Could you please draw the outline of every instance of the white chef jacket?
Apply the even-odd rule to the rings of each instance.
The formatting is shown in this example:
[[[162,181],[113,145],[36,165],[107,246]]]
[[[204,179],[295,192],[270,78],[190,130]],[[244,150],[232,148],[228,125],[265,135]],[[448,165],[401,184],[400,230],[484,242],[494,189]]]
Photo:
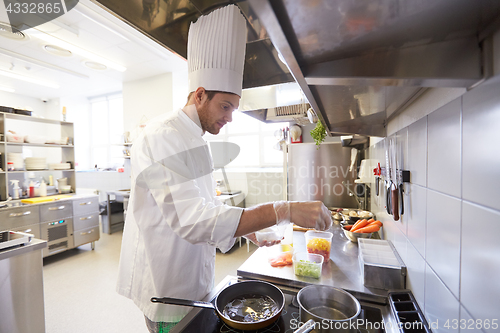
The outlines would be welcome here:
[[[213,163],[207,144],[202,137],[203,131],[182,109],[172,113],[160,116],[149,122],[139,137],[134,141],[131,153],[131,190],[123,236],[117,287],[118,293],[131,299],[150,320],[168,322],[179,321],[191,308],[187,307],[154,303],[150,301],[151,297],[169,297],[201,300],[213,287],[216,246],[224,252],[230,249],[235,241],[234,237],[243,209],[225,205],[215,198],[215,185],[213,177]]]

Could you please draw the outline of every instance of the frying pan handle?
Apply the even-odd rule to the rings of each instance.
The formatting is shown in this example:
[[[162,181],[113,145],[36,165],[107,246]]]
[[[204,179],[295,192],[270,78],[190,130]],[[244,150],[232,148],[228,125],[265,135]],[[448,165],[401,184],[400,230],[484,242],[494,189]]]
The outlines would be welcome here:
[[[307,333],[314,329],[315,322],[313,319],[309,319],[306,323],[303,324],[300,328],[293,332],[296,333]]]
[[[155,303],[159,303],[173,305],[177,305],[195,307],[206,308],[215,309],[215,307],[212,303],[199,301],[196,301],[181,299],[165,297],[162,298],[152,297],[151,302]]]

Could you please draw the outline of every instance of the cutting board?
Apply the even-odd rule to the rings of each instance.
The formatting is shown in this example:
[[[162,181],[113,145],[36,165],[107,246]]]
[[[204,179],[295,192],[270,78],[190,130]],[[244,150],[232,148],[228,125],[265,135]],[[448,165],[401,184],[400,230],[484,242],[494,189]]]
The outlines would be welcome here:
[[[52,201],[70,198],[73,196],[71,195],[53,195],[55,196],[38,197],[34,198],[30,198],[22,199],[21,201],[22,203],[31,204],[46,202],[50,202]]]

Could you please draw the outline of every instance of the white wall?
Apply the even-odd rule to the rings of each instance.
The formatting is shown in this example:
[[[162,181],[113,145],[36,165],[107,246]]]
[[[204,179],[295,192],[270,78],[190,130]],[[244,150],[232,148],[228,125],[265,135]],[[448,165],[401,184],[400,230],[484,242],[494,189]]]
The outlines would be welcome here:
[[[500,68],[494,68],[497,76],[466,92],[462,89],[434,89],[428,92],[389,124],[389,138],[396,140],[398,156],[401,165],[411,173],[411,182],[404,185],[405,214],[396,222],[385,210],[385,195],[384,191],[377,197],[372,190],[372,210],[383,223],[384,236],[392,241],[405,262],[408,270],[407,282],[430,323],[440,323],[439,328],[431,327],[434,332],[464,332],[458,329],[446,330],[446,321],[459,320],[461,324],[473,319],[480,323],[497,319],[500,312],[500,284],[491,282],[494,277],[500,275],[500,244],[497,236],[500,232],[500,157],[498,145],[498,126],[500,122]],[[370,146],[370,158],[378,159],[384,167],[387,138]],[[494,61],[497,67],[500,63],[500,41],[497,34]],[[491,326],[483,326],[478,332],[499,332]]]
[[[24,96],[16,93],[12,93],[0,91],[0,106],[4,106],[17,108],[21,109],[28,108],[34,111],[37,115],[46,117],[47,119],[46,112],[46,103],[42,102],[40,99],[29,97]]]
[[[168,73],[148,78],[124,83],[123,88],[124,122],[124,130],[132,133],[143,123],[163,113],[173,111],[173,82],[171,73]]]

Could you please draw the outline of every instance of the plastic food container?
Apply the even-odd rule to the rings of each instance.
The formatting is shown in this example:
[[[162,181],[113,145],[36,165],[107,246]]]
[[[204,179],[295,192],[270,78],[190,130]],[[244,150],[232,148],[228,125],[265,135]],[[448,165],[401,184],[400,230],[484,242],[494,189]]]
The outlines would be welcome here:
[[[61,194],[65,194],[70,193],[71,189],[71,185],[63,185],[65,186],[60,186],[59,191]]]
[[[333,233],[327,232],[310,230],[305,233],[306,247],[308,253],[319,254],[323,256],[325,263],[329,261],[330,256],[331,244]]]
[[[293,255],[292,262],[293,260],[293,267],[295,275],[300,276],[310,277],[319,279],[321,277],[322,267],[324,260],[322,255],[304,252],[298,252]]]
[[[284,236],[286,225],[284,226],[280,226],[274,225],[274,226],[260,230],[256,232],[255,231],[256,238],[258,242],[269,241],[273,241],[282,240]]]

